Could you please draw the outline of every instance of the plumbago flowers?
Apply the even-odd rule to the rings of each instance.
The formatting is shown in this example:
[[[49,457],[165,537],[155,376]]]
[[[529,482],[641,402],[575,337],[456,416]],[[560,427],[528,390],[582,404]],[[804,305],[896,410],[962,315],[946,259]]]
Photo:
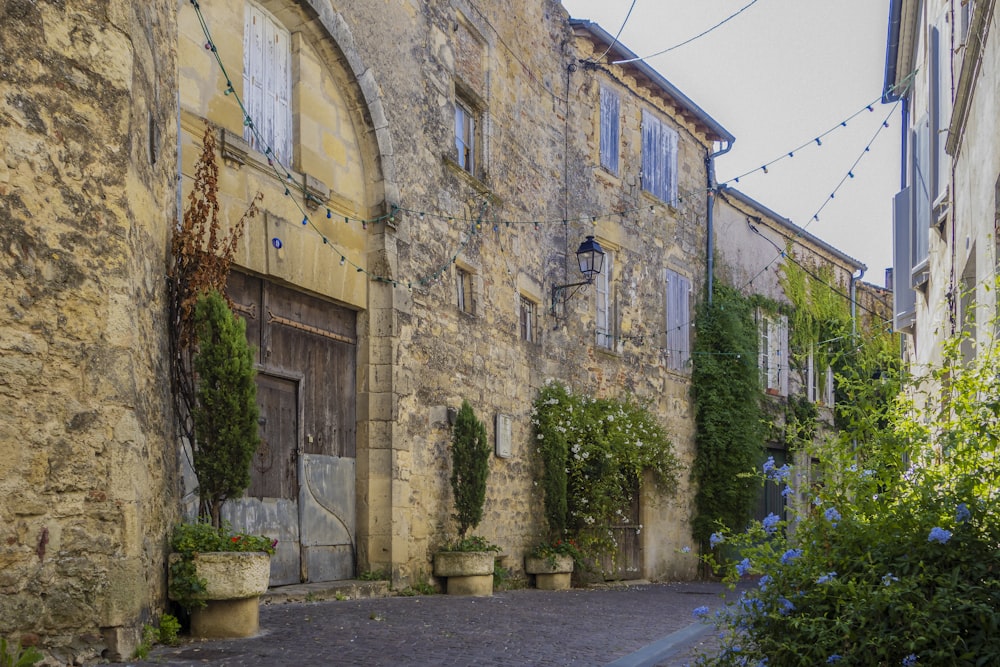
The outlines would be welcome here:
[[[780,522],[770,516],[738,534],[721,530],[712,543],[728,545],[727,553],[738,554],[732,562],[717,564],[731,583],[739,580],[751,562],[761,579],[717,615],[704,620],[717,623],[724,639],[720,653],[702,658],[701,665],[775,665],[810,667],[827,664],[862,666],[979,665],[1000,664],[1000,520],[1000,354],[993,345],[986,357],[971,365],[951,364],[948,374],[932,374],[934,395],[924,397],[928,405],[947,405],[947,410],[919,410],[901,397],[884,417],[882,430],[872,430],[870,418],[853,425],[848,414],[839,437],[800,457],[822,461],[822,486],[796,489],[793,495],[801,499]],[[758,473],[763,482],[785,488],[800,476],[799,471],[768,461]],[[870,383],[870,373],[858,381]]]

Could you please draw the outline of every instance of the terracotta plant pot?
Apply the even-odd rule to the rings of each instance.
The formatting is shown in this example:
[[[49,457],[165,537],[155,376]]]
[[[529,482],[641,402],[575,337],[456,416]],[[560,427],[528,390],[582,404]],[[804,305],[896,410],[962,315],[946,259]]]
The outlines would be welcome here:
[[[491,596],[493,591],[494,552],[450,552],[444,551],[435,553],[434,564],[434,572],[435,576],[447,578],[446,592],[451,595],[462,595]]]

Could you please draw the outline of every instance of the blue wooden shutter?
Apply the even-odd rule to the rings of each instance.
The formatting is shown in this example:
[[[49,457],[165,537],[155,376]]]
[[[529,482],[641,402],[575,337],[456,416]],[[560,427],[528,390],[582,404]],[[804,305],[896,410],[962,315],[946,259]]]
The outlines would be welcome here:
[[[620,142],[619,138],[620,118],[620,98],[614,90],[601,86],[600,91],[600,154],[601,166],[618,176],[619,166],[619,150]]]
[[[690,344],[690,281],[685,277],[673,271],[668,269],[666,275],[667,318],[666,316],[667,333],[666,340],[668,352],[668,368],[672,370],[685,370],[689,365],[691,353]]]

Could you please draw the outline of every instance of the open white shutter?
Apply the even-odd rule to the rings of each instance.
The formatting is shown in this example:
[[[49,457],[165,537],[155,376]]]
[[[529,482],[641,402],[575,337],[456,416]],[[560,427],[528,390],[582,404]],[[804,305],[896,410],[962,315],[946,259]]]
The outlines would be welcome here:
[[[789,366],[788,341],[788,321],[786,316],[780,316],[778,324],[778,351],[777,366],[779,375],[777,387],[781,396],[788,396],[788,390]]]

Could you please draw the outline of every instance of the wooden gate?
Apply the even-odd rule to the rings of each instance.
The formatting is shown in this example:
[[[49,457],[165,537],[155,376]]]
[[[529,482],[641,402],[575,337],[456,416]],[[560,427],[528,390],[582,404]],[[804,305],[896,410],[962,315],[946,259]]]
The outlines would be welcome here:
[[[356,313],[276,284],[238,272],[231,273],[228,291],[240,315],[247,321],[247,337],[257,353],[261,446],[252,463],[252,483],[244,498],[225,504],[225,515],[236,528],[275,537],[279,542],[272,562],[271,585],[345,579],[355,576],[355,497]]]
[[[632,500],[630,505],[621,517],[622,521],[603,528],[604,533],[609,533],[616,545],[615,552],[602,557],[600,565],[605,580],[616,580],[637,579],[642,577],[642,550],[640,516],[640,491],[638,481],[636,481],[631,492]]]

